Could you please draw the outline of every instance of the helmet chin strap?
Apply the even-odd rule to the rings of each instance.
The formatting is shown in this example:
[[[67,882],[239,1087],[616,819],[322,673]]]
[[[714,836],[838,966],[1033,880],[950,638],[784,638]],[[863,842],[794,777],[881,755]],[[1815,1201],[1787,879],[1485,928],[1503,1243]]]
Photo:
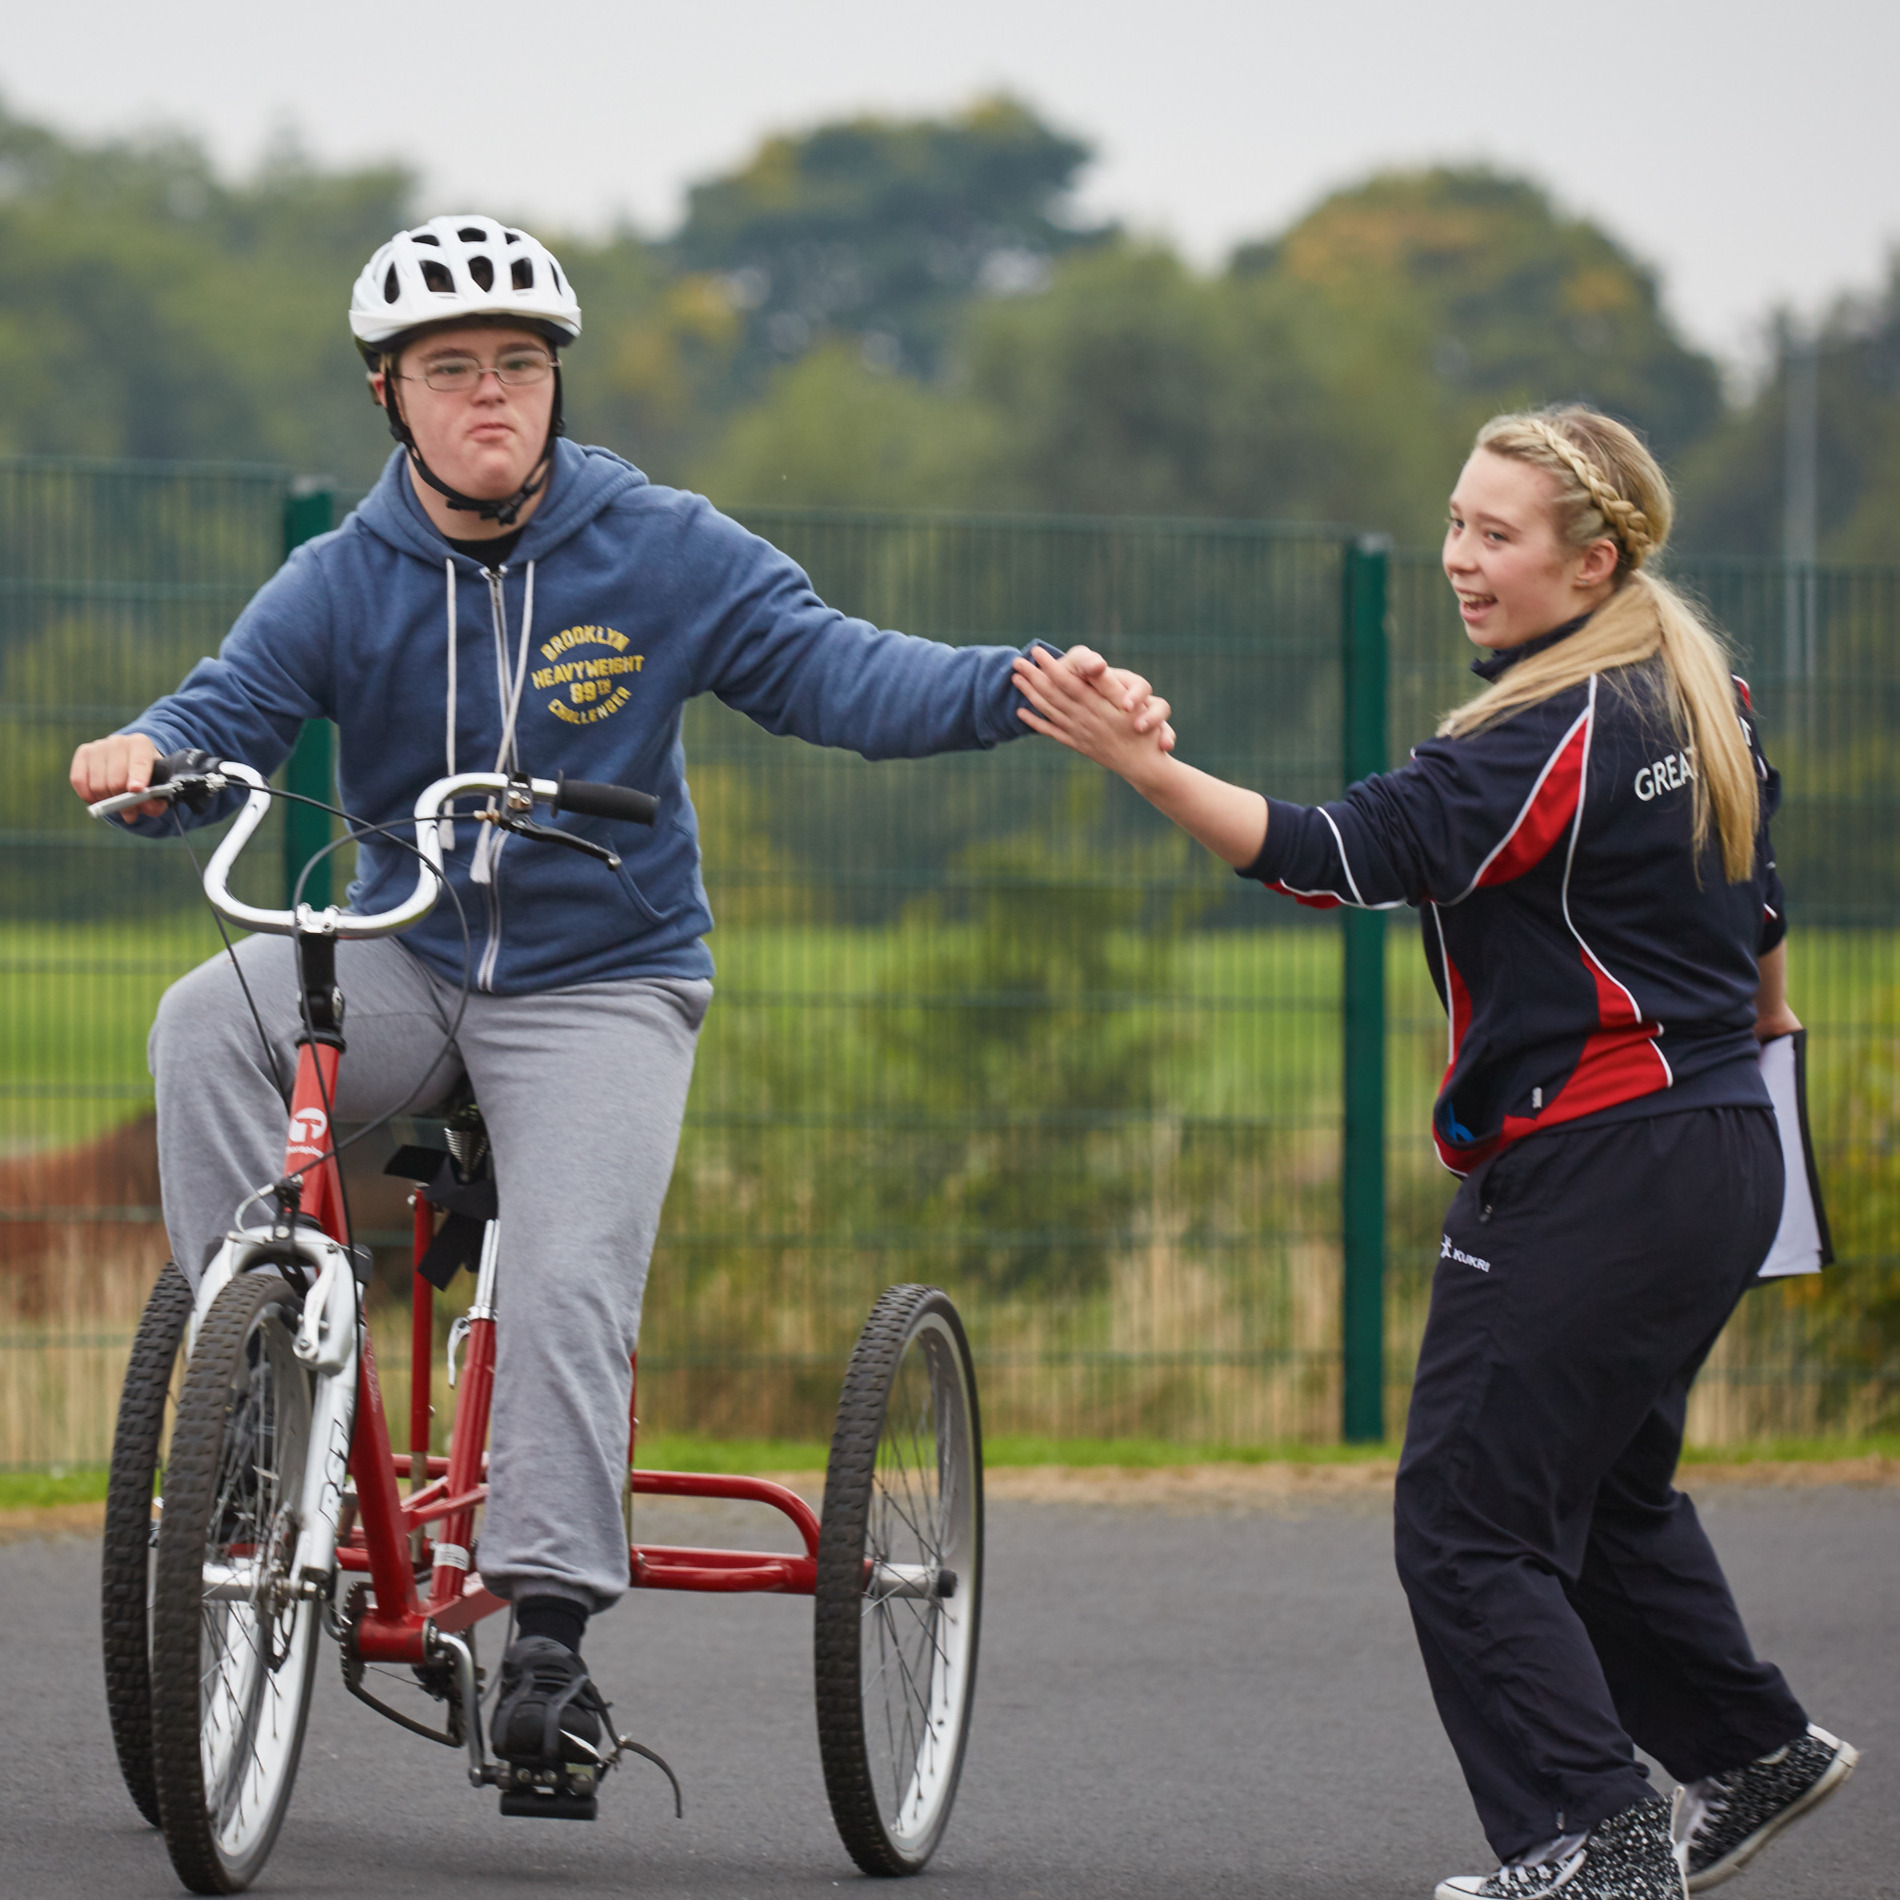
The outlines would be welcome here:
[[[406,444],[411,466],[420,479],[445,498],[451,510],[473,513],[482,519],[495,521],[505,528],[515,525],[520,508],[544,487],[551,462],[551,437],[548,447],[527,480],[509,497],[498,499],[479,499],[462,494],[441,480],[428,466],[413,442]]]
[[[514,526],[522,506],[545,487],[551,468],[555,438],[565,433],[559,360],[554,367],[554,388],[548,434],[541,453],[525,481],[512,495],[494,500],[469,496],[448,485],[428,466],[399,407],[394,376],[384,376],[384,406],[391,435],[402,445],[417,476],[446,500],[451,510],[475,514],[479,519],[496,521],[503,529]]]

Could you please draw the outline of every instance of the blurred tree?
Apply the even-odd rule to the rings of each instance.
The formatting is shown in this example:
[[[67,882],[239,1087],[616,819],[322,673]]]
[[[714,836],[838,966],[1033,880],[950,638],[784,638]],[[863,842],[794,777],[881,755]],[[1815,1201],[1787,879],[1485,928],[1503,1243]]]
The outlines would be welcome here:
[[[894,121],[868,117],[768,139],[739,171],[695,187],[671,250],[685,269],[720,273],[745,316],[744,387],[756,394],[772,368],[837,332],[858,339],[871,366],[937,375],[963,307],[974,298],[1020,294],[1042,286],[1053,258],[1105,236],[1064,221],[1064,200],[1090,148],[1051,129],[1025,106],[998,96],[943,120]]]
[[[1677,341],[1659,310],[1654,280],[1593,225],[1562,219],[1535,186],[1478,170],[1389,174],[1327,200],[1275,243],[1242,248],[1221,278],[1198,278],[1169,251],[1120,243],[1062,261],[1042,295],[971,309],[965,340],[969,390],[1000,418],[1005,476],[1039,508],[1096,512],[1200,513],[1368,522],[1427,543],[1436,538],[1443,497],[1479,423],[1500,409],[1578,397],[1596,403],[1642,427],[1667,456],[1706,433],[1720,415],[1715,367]]]
[[[583,336],[564,356],[564,380],[569,432],[578,441],[606,443],[630,457],[659,482],[677,483],[689,458],[732,409],[731,370],[744,333],[742,320],[717,277],[704,274],[671,277],[663,259],[632,231],[621,231],[602,244],[550,237],[583,301]]]
[[[1216,421],[1229,360],[1218,293],[1166,249],[1117,244],[1073,258],[1060,269],[1047,293],[976,312],[968,340],[970,390],[996,416],[1006,436],[1004,455],[1019,486],[1044,511],[1103,513],[1176,513],[1207,508],[1206,473],[1215,453]]]
[[[215,443],[235,438],[255,454],[256,417],[220,376],[212,339],[191,320],[188,288],[205,263],[206,248],[174,204],[202,213],[209,183],[191,148],[167,143],[136,154],[126,147],[85,155],[36,127],[0,116],[0,339],[0,443],[8,452],[173,455],[216,453]]]
[[[691,465],[693,483],[722,505],[775,504],[877,508],[1005,508],[1024,492],[999,473],[1004,428],[990,408],[864,364],[859,352],[836,338],[777,372],[763,400],[740,411],[713,449]]]
[[[1535,184],[1479,168],[1386,173],[1327,199],[1279,240],[1237,250],[1229,273],[1236,285],[1252,284],[1324,391],[1334,476],[1349,486],[1314,496],[1319,512],[1372,521],[1415,541],[1436,539],[1443,497],[1479,423],[1502,410],[1563,400],[1586,400],[1640,428],[1663,457],[1672,459],[1716,425],[1722,412],[1716,365],[1682,343],[1661,310],[1655,278],[1596,224],[1562,216]]]
[[[1000,492],[1025,494],[1039,508],[1058,512],[1302,516],[1325,515],[1330,494],[1348,488],[1338,471],[1351,461],[1299,336],[1282,312],[1248,286],[1198,277],[1165,248],[1116,243],[1066,261],[1044,295],[973,312],[967,340],[968,388],[997,420]]]
[[[1842,299],[1829,314],[1813,340],[1818,351],[1817,526],[1822,560],[1900,562],[1900,261],[1896,257],[1884,287],[1872,297]],[[1776,324],[1774,372],[1751,401],[1731,415],[1685,464],[1682,542],[1697,551],[1774,557],[1781,554],[1785,498],[1788,369],[1792,340],[1785,318]]]
[[[0,447],[17,452],[289,461],[311,469],[358,475],[376,459],[374,429],[365,429],[359,370],[342,324],[350,280],[372,246],[404,218],[412,181],[395,168],[323,175],[288,146],[268,160],[251,184],[221,185],[197,145],[176,139],[82,147],[0,112]]]

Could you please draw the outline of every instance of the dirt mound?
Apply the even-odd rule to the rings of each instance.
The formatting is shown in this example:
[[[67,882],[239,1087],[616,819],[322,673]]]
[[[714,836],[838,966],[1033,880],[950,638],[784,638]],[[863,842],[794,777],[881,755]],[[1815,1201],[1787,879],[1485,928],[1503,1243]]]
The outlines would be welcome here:
[[[84,1143],[0,1160],[0,1314],[13,1323],[120,1323],[135,1318],[167,1249],[161,1218],[154,1117],[148,1112]]]

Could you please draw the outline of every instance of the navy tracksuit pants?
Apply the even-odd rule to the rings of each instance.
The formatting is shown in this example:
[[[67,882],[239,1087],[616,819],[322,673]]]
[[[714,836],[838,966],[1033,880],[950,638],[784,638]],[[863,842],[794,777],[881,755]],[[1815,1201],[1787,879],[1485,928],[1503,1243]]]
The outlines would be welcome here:
[[[1772,1242],[1782,1200],[1782,1163],[1771,1111],[1727,1106],[1548,1133],[1518,1143],[1464,1181],[1445,1223],[1396,1490],[1396,1555],[1433,1693],[1490,1841],[1502,1860],[1655,1797],[1632,1740],[1683,1781],[1739,1766],[1803,1733],[1808,1719],[1776,1668],[1755,1658],[1724,1577],[1690,1500],[1673,1487],[1690,1384]]]

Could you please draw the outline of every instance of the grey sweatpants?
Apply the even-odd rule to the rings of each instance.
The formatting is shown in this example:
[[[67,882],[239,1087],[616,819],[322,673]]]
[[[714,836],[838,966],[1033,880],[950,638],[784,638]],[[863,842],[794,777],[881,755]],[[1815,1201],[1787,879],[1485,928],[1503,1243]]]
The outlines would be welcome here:
[[[337,968],[347,1007],[336,1113],[342,1121],[372,1120],[414,1096],[417,1110],[439,1103],[465,1071],[493,1142],[499,1201],[497,1366],[490,1440],[490,1490],[477,1559],[484,1582],[503,1598],[550,1593],[602,1609],[628,1586],[628,1549],[620,1502],[627,1455],[630,1367],[651,1251],[677,1148],[698,1033],[713,989],[709,981],[639,978],[520,996],[471,995],[452,1051],[443,1046],[459,995],[392,939],[340,943]],[[236,950],[274,1048],[274,1073],[227,957],[219,955],[165,993],[150,1039],[165,1217],[177,1263],[194,1281],[230,1226],[242,1197],[280,1174],[298,1021],[292,945],[283,937],[253,936]]]

